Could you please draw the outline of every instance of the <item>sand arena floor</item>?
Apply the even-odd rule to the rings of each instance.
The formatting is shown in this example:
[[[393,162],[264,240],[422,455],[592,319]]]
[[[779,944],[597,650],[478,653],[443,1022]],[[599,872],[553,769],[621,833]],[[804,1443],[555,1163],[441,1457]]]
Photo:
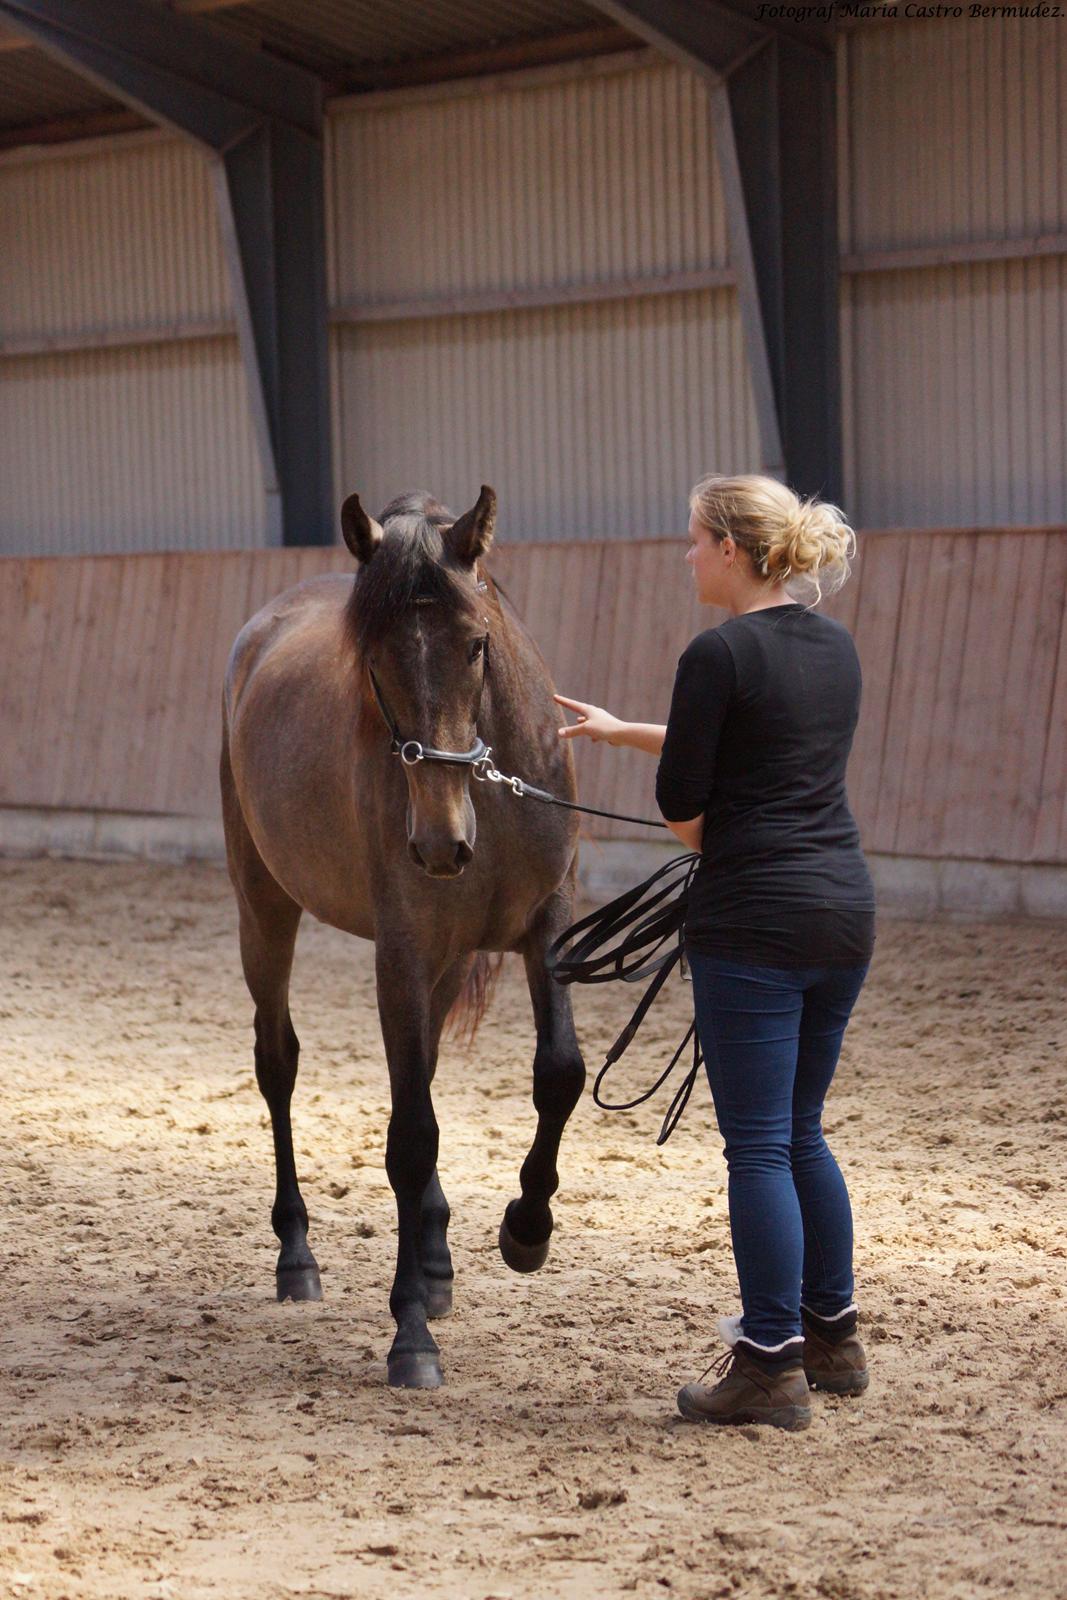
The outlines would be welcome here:
[[[714,1355],[715,1316],[736,1309],[720,1153],[705,1089],[664,1153],[654,1149],[657,1109],[610,1117],[583,1100],[564,1145],[553,1255],[540,1276],[515,1278],[497,1256],[495,1232],[531,1133],[532,1026],[520,962],[509,957],[473,1061],[454,1045],[444,1051],[436,1094],[457,1275],[455,1316],[438,1326],[448,1387],[437,1393],[391,1392],[384,1384],[395,1211],[383,1168],[387,1097],[369,946],[307,921],[298,948],[292,1008],[304,1051],[294,1114],[298,1154],[327,1299],[315,1307],[274,1303],[270,1132],[252,1075],[250,1006],[239,970],[233,905],[224,873],[209,867],[2,862],[3,1309],[0,1321],[0,1595],[28,1600],[84,1597],[403,1597],[521,1600],[624,1595],[824,1597],[828,1600],[1067,1595],[1067,1253],[1063,1210],[1067,1027],[1062,926],[884,924],[829,1108],[828,1131],[852,1185],[871,1390],[861,1402],[818,1398],[807,1434],[695,1429],[675,1417],[674,1391]],[[687,1025],[691,990],[674,982],[632,1049],[631,1081],[645,1081]],[[636,995],[614,986],[575,992],[579,1035],[594,1067]]]

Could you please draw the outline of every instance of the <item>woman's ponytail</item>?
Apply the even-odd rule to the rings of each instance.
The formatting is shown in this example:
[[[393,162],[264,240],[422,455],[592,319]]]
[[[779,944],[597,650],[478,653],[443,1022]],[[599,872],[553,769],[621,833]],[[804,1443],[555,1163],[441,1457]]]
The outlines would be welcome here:
[[[708,476],[696,484],[690,496],[690,507],[717,540],[729,536],[747,553],[755,573],[770,582],[805,586],[813,593],[812,604],[841,587],[848,578],[857,537],[838,507],[811,497],[803,499],[776,479],[758,475]]]

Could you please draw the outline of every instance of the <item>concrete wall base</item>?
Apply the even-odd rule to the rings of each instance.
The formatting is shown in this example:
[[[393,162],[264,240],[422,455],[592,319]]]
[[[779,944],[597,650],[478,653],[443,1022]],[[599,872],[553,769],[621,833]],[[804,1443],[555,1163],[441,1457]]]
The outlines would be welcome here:
[[[192,860],[225,861],[225,850],[221,819],[105,811],[39,808],[0,808],[0,856],[21,857],[45,856],[108,860],[134,858],[174,862]]]
[[[943,916],[965,918],[1018,917],[1067,920],[1067,867],[1057,865],[908,857],[868,854],[880,915],[925,918]],[[584,892],[595,902],[611,899],[656,870],[679,850],[658,841],[641,842],[585,840],[581,849],[580,872]]]
[[[882,916],[983,918],[1020,917],[1067,921],[1067,867],[1056,865],[868,855]],[[130,813],[0,807],[0,857],[48,856],[106,860],[136,858],[170,862],[193,860],[224,862],[223,828],[219,819]],[[680,852],[679,847],[660,841],[586,840],[581,843],[579,875],[582,892],[593,903],[603,903],[630,888]]]

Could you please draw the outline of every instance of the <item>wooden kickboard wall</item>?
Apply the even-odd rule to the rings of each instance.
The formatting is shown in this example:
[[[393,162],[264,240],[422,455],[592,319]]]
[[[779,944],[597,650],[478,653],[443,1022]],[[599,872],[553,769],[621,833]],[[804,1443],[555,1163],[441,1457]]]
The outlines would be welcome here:
[[[888,855],[1067,864],[1067,528],[878,532],[863,535],[851,583],[825,607],[853,630],[864,671],[864,706],[849,773],[849,792],[867,849]],[[308,576],[353,568],[346,549],[321,549],[0,559],[0,805],[216,817],[220,687],[229,646],[243,622],[276,593]],[[604,705],[628,720],[666,721],[677,658],[693,634],[721,619],[693,602],[681,538],[626,541],[500,545],[489,560],[538,643],[561,693]],[[580,795],[592,805],[654,818],[655,761],[646,755],[576,740]],[[641,827],[586,817],[582,831],[590,838],[655,838]]]

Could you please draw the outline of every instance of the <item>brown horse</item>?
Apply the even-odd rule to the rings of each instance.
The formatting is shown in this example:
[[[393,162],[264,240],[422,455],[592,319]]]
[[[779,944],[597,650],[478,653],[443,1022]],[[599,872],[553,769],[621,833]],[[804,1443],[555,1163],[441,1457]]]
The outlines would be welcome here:
[[[494,532],[496,495],[484,486],[474,508],[458,519],[426,494],[391,501],[378,524],[351,495],[340,514],[346,544],[360,565],[355,578],[330,575],[296,585],[263,608],[241,631],[232,649],[225,680],[221,782],[229,870],[239,906],[242,966],[255,1007],[255,1073],[272,1118],[277,1180],[272,1223],[281,1245],[277,1269],[278,1299],[320,1299],[319,1270],[307,1243],[308,1215],[297,1182],[290,1119],[299,1048],[287,1005],[290,971],[301,912],[374,942],[379,1012],[393,1097],[385,1163],[399,1213],[398,1255],[390,1306],[398,1328],[387,1360],[390,1384],[431,1388],[442,1382],[438,1351],[426,1321],[451,1309],[453,1272],[446,1236],[449,1210],[437,1176],[438,1130],[430,1094],[444,1021],[467,1020],[472,1038],[486,1000],[490,952],[522,952],[537,1028],[532,1080],[537,1130],[499,1234],[503,1259],[516,1271],[534,1271],[547,1259],[560,1138],[586,1077],[566,990],[545,971],[544,950],[571,921],[577,856],[576,814],[522,797],[486,778],[485,745],[498,768],[573,801],[573,754],[556,732],[558,718],[546,665],[514,609],[483,565]]]

